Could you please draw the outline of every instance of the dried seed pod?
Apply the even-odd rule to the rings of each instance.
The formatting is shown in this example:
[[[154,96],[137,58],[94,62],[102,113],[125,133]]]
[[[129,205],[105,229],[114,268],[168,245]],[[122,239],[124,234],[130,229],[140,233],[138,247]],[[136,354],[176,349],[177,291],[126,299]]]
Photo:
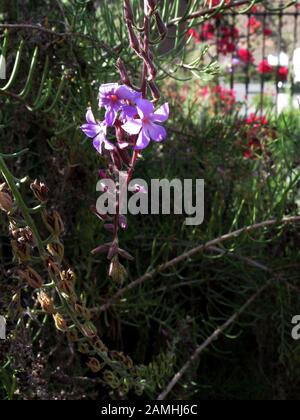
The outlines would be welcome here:
[[[50,254],[52,257],[60,262],[62,262],[64,255],[64,247],[62,243],[58,241],[54,242],[47,245],[47,249]]]
[[[66,283],[74,285],[76,281],[76,276],[74,272],[70,269],[66,270],[64,270],[60,273],[61,277],[61,280],[66,282]]]
[[[0,209],[6,213],[11,213],[13,209],[13,201],[11,195],[8,190],[7,187],[6,183],[4,183],[0,185]]]
[[[51,314],[55,314],[55,308],[54,303],[51,297],[50,297],[43,291],[41,291],[38,295],[38,300],[42,308],[46,313]]]
[[[61,273],[60,269],[56,261],[53,260],[52,257],[47,257],[46,262],[49,274],[50,274],[50,276],[58,277],[62,274]]]
[[[91,338],[95,337],[97,334],[97,330],[93,323],[89,321],[85,322],[87,323],[81,325],[82,331],[82,332],[86,337]]]
[[[45,225],[51,234],[57,237],[61,236],[64,231],[64,225],[59,213],[55,210],[51,212],[43,211],[42,214],[42,218]]]
[[[68,330],[67,335],[69,341],[73,343],[78,342],[79,340],[78,332],[75,330]]]
[[[86,343],[80,342],[78,345],[78,351],[83,354],[88,354],[90,351],[89,345]]]
[[[67,296],[70,297],[74,297],[74,292],[73,285],[64,281],[60,281],[57,286],[59,290]]]
[[[99,337],[94,337],[93,340],[94,347],[99,351],[103,353],[107,353],[108,352],[108,348],[107,347]]]
[[[53,317],[55,324],[56,328],[60,331],[65,332],[67,331],[67,324],[65,320],[61,314],[57,313],[53,315]]]
[[[81,305],[76,303],[74,307],[75,312],[81,317],[86,320],[90,320],[91,318],[91,314],[89,310],[85,307]]]
[[[104,364],[100,363],[99,360],[93,357],[92,356],[86,364],[88,367],[93,373],[97,373],[103,368]]]
[[[23,280],[31,287],[37,289],[42,287],[43,285],[43,281],[41,277],[34,269],[30,267],[26,267],[25,269],[21,270],[18,271],[18,276]]]
[[[115,389],[119,388],[120,384],[120,380],[119,379],[114,372],[107,370],[105,372],[104,370],[103,377],[104,381],[113,389]]]
[[[127,277],[127,271],[125,267],[116,259],[115,259],[111,262],[109,270],[109,275],[113,280],[114,281],[120,284],[124,283]]]
[[[37,180],[37,179],[32,183],[31,182],[30,187],[33,192],[34,196],[42,203],[46,203],[48,200],[48,196],[49,190],[47,186],[43,183]]]
[[[12,240],[11,243],[12,249],[16,257],[18,258],[20,264],[21,263],[25,263],[29,261],[30,257],[30,246],[26,243],[21,243],[16,240]]]

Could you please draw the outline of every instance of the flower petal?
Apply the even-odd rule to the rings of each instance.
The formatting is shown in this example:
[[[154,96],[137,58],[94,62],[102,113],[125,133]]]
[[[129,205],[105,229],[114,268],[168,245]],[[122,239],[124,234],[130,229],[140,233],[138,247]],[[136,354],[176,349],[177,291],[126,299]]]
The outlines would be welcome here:
[[[95,124],[85,124],[80,127],[80,128],[84,133],[87,137],[93,138],[101,131],[101,127],[99,125]]]
[[[154,112],[152,120],[154,121],[161,122],[165,122],[169,117],[169,105],[170,104],[166,103],[163,105]]]
[[[154,107],[153,103],[145,99],[140,99],[136,101],[137,109],[137,110],[140,117],[142,119],[151,115],[154,111]]]
[[[96,124],[96,121],[92,111],[90,107],[89,109],[88,107],[86,115],[86,120],[88,124]]]
[[[104,142],[104,146],[106,150],[113,150],[115,147],[112,143],[105,139]]]
[[[122,112],[122,117],[125,119],[129,118],[133,118],[137,115],[137,111],[135,107],[134,106],[124,105],[122,108],[123,114]]]
[[[123,130],[127,132],[128,134],[135,135],[139,133],[142,127],[142,121],[140,120],[133,119],[128,121],[123,125],[122,126]]]
[[[165,128],[159,125],[152,123],[151,123],[147,125],[147,130],[149,135],[152,140],[159,142],[165,140],[167,133]]]
[[[108,94],[115,93],[119,86],[118,83],[109,83],[107,84],[102,84],[99,89],[100,96],[106,96]]]
[[[106,112],[105,115],[105,121],[108,126],[113,126],[115,122],[117,115],[117,111],[115,107],[109,107]]]
[[[102,144],[103,142],[100,136],[97,136],[93,141],[93,145],[95,149],[96,149],[98,153],[102,154]]]
[[[140,98],[141,98],[141,93],[136,91],[125,85],[120,85],[116,91],[116,94],[120,99],[132,101],[134,102]]]
[[[147,132],[143,128],[140,133],[138,137],[136,145],[134,149],[136,150],[140,150],[144,149],[149,145],[150,141],[150,137],[149,137]]]

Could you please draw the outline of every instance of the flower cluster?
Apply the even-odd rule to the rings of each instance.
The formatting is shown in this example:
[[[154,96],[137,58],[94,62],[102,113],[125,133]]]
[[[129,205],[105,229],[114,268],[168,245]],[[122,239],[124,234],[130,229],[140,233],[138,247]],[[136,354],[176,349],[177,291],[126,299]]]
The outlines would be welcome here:
[[[142,99],[142,94],[125,85],[120,85],[116,83],[102,84],[99,91],[99,108],[105,108],[105,117],[104,121],[97,121],[90,107],[87,111],[86,116],[86,123],[80,127],[87,137],[92,138],[95,149],[101,154],[104,146],[105,150],[112,151],[117,148],[121,149],[125,149],[131,145],[137,150],[141,150],[147,147],[151,140],[160,142],[166,139],[166,129],[160,124],[166,121],[169,116],[169,105],[166,103],[155,111],[153,103],[146,99]],[[117,136],[117,145],[107,139],[107,132],[109,127],[116,127]],[[124,134],[127,134],[127,141],[124,141]]]
[[[209,98],[212,102],[211,105],[218,108],[219,111],[223,110],[224,112],[228,112],[232,110],[237,103],[236,100],[236,96],[234,90],[225,88],[225,87],[218,85],[210,88],[207,86],[202,87],[202,95],[205,99]]]
[[[266,147],[268,140],[274,138],[275,134],[270,125],[267,119],[264,115],[258,116],[253,113],[242,122],[242,126],[245,130],[246,145],[243,140],[242,147],[242,151],[244,159],[249,160],[249,159],[254,160],[261,156],[267,156],[267,149]]]

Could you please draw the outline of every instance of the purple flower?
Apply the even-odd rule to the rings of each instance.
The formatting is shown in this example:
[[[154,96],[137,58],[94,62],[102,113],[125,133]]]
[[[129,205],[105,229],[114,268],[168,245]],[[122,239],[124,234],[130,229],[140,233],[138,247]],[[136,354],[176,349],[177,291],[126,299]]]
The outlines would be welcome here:
[[[92,111],[89,107],[86,114],[87,124],[84,124],[80,127],[86,136],[93,139],[93,145],[97,151],[101,154],[102,153],[102,149],[103,143],[106,150],[113,150],[114,146],[106,139],[107,128],[106,124],[102,122],[102,123],[96,121]]]
[[[137,111],[140,118],[128,120],[122,127],[125,131],[131,135],[139,135],[136,143],[135,150],[141,150],[147,147],[150,143],[151,139],[157,142],[165,140],[166,136],[166,132],[165,128],[160,125],[154,123],[159,122],[165,122],[169,117],[169,106],[167,102],[154,112],[154,105],[149,101],[145,99],[139,99],[136,103],[137,107]]]
[[[133,103],[141,97],[141,93],[134,90],[125,85],[121,85],[121,86],[116,83],[110,83],[101,85],[99,91],[99,107],[105,107],[106,110],[105,119],[107,125],[110,126],[114,125],[119,111],[122,110],[123,118],[130,117],[136,113],[135,107],[129,105],[124,101],[130,101],[128,102]]]

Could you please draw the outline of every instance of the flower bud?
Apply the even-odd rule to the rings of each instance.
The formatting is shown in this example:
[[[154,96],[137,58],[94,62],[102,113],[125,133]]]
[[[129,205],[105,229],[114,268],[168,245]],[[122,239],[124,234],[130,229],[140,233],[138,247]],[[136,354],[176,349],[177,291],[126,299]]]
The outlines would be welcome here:
[[[126,68],[123,61],[119,58],[118,58],[116,62],[116,66],[120,74],[120,77],[122,81],[122,83],[128,86],[132,87],[132,85],[129,78]]]
[[[49,190],[47,186],[43,183],[37,180],[34,181],[34,182],[30,184],[30,187],[33,192],[34,196],[42,203],[46,203],[48,200],[48,196]]]
[[[51,212],[43,211],[42,214],[42,218],[46,226],[50,233],[57,237],[61,236],[61,235],[64,231],[64,225],[59,213],[55,210]]]
[[[157,101],[159,100],[161,95],[159,90],[155,83],[153,81],[149,81],[149,86],[154,100]]]
[[[128,26],[128,33],[129,37],[130,45],[131,48],[138,53],[140,52],[140,47],[138,39],[134,31],[133,27],[131,23],[128,23],[127,28]]]
[[[160,12],[156,12],[155,15],[157,27],[160,34],[163,40],[167,35],[168,31],[166,26],[162,19],[160,14],[158,13]]]
[[[96,373],[100,371],[104,365],[99,362],[97,358],[91,357],[87,363],[86,364],[90,369],[93,373]]]
[[[124,12],[125,20],[130,22],[132,23],[134,19],[133,13],[130,0],[124,0]]]
[[[19,270],[18,272],[18,276],[23,280],[31,287],[37,289],[42,287],[43,285],[43,281],[41,277],[35,270],[30,267],[28,267],[23,270]]]
[[[55,309],[53,300],[43,291],[41,291],[38,295],[38,300],[42,308],[46,313],[51,314],[55,314]]]
[[[10,213],[13,209],[13,202],[12,198],[10,194],[6,189],[7,189],[7,187],[6,183],[4,183],[0,185],[0,209],[6,213]]]
[[[55,324],[56,328],[60,331],[65,332],[67,331],[67,326],[66,322],[62,316],[58,313],[56,313],[53,317]]]

